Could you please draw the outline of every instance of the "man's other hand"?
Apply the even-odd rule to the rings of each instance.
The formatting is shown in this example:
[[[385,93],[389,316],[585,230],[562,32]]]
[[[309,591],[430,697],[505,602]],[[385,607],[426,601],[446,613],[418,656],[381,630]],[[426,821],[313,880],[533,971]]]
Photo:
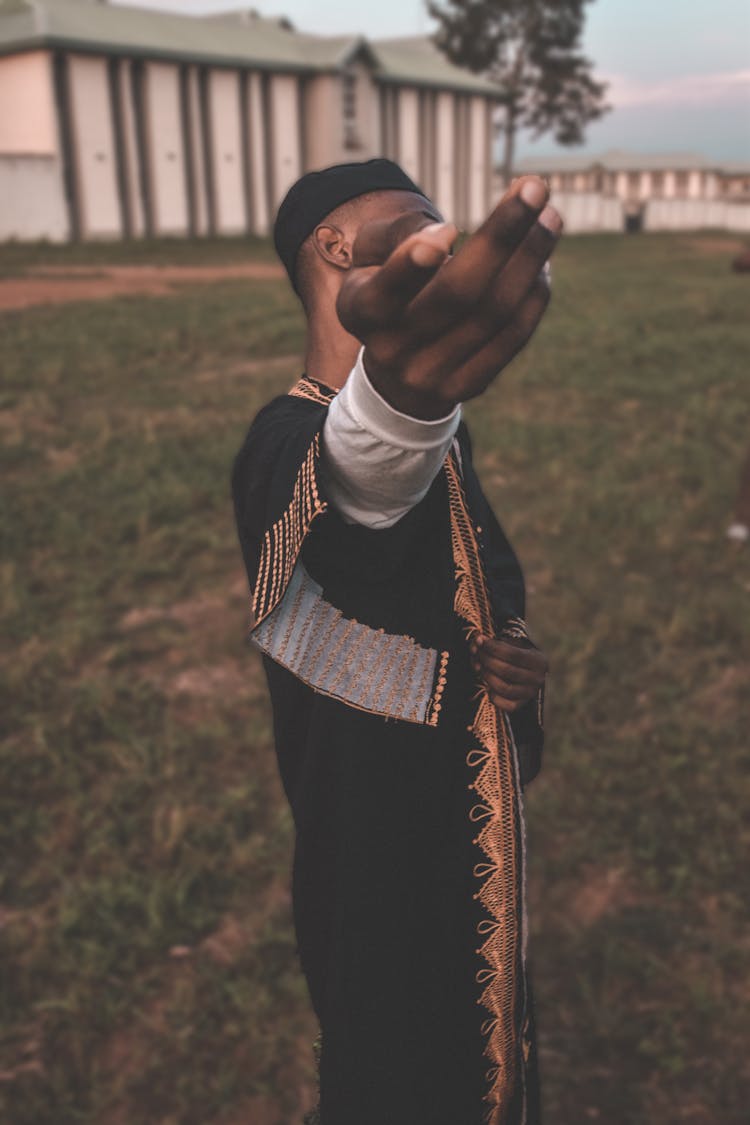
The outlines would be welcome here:
[[[362,228],[353,246],[352,265],[340,291],[336,310],[344,327],[365,344],[364,366],[374,386],[397,409],[418,417],[435,418],[449,413],[455,403],[480,395],[528,341],[542,318],[549,299],[549,285],[542,271],[560,236],[563,224],[556,210],[548,205],[548,188],[540,178],[529,176],[515,181],[479,229],[452,256],[450,252],[458,231],[452,223],[433,223],[424,215],[410,213],[390,222],[369,223]]]
[[[493,703],[504,711],[513,712],[535,696],[544,683],[549,667],[547,659],[541,651],[534,647],[524,647],[477,634],[470,642],[472,663],[488,690]]]

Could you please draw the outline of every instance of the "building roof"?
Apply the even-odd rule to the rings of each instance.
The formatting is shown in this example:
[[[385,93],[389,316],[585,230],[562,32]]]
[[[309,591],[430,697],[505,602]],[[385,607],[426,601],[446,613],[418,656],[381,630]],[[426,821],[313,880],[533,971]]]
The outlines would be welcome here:
[[[432,40],[426,37],[408,37],[372,41],[372,47],[381,66],[383,80],[406,85],[412,84],[489,94],[499,98],[499,89],[486,79],[454,65],[443,55]]]
[[[698,154],[687,152],[659,153],[642,153],[619,150],[610,150],[600,155],[584,154],[530,158],[518,161],[517,168],[519,174],[538,173],[542,174],[588,172],[600,169],[607,171],[663,171],[722,170],[729,167]]]
[[[429,40],[372,41],[359,36],[324,37],[296,31],[287,20],[262,17],[252,9],[200,17],[93,0],[0,0],[0,56],[45,47],[87,52],[305,73],[337,70],[355,58],[366,56],[377,80],[489,94],[496,89],[486,81],[449,63]]]
[[[729,162],[722,163],[719,169],[720,173],[727,176],[750,176],[750,162]]]

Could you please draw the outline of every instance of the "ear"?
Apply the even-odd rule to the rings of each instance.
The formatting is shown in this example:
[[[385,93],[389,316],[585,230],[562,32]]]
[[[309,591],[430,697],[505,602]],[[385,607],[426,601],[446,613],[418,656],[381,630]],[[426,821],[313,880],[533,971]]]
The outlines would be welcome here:
[[[314,230],[312,236],[312,243],[318,255],[326,262],[341,270],[350,270],[352,263],[352,248],[349,239],[338,227],[328,224],[320,224]]]

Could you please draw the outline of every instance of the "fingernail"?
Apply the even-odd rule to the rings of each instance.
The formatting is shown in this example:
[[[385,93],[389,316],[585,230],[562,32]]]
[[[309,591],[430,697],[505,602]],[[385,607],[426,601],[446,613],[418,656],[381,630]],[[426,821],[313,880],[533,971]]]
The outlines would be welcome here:
[[[433,222],[419,229],[419,234],[434,232],[444,229],[448,224],[444,222]]]
[[[557,234],[562,228],[562,220],[555,208],[551,206],[546,206],[538,218],[538,222],[552,233]]]
[[[520,198],[530,207],[536,209],[543,206],[547,198],[547,192],[545,187],[541,180],[533,178],[526,181],[523,185],[520,191]]]

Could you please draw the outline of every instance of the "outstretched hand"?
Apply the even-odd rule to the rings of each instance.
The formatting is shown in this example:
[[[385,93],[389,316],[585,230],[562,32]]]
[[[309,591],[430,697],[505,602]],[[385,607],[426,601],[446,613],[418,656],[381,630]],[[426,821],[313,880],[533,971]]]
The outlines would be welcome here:
[[[390,223],[381,221],[363,226],[353,246],[352,266],[338,296],[337,311],[343,327],[365,344],[364,365],[375,388],[397,409],[417,417],[434,418],[446,415],[456,403],[479,395],[526,344],[542,318],[549,299],[549,286],[542,271],[563,229],[559,214],[547,203],[548,189],[541,179],[527,175],[514,183],[479,229],[452,255],[451,250],[458,232],[453,223],[435,223],[415,211]]]

